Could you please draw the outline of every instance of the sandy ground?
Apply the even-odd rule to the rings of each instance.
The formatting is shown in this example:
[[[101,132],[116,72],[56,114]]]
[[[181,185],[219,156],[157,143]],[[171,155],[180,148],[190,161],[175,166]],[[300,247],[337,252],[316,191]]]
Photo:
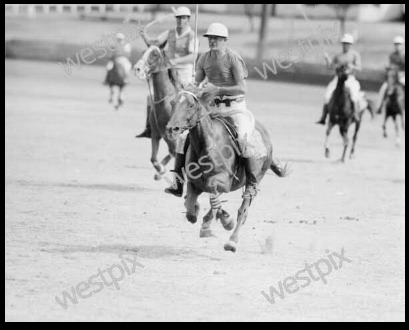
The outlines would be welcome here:
[[[365,117],[356,160],[340,165],[336,161],[341,152],[341,140],[336,132],[333,141],[333,159],[325,160],[323,153],[324,129],[313,124],[321,109],[323,89],[318,87],[257,82],[249,82],[249,106],[271,133],[277,157],[292,164],[292,175],[286,180],[267,175],[261,187],[261,193],[251,209],[249,219],[242,232],[238,253],[234,255],[222,249],[229,236],[217,223],[214,228],[218,237],[202,240],[198,237],[200,224],[193,226],[184,219],[182,201],[163,194],[166,183],[153,181],[149,140],[137,141],[132,137],[143,128],[145,116],[144,103],[147,91],[144,84],[135,81],[128,90],[127,105],[121,112],[114,112],[106,102],[108,94],[101,84],[104,72],[97,68],[86,68],[68,80],[57,64],[5,61],[5,320],[13,321],[404,321],[405,309],[405,146],[396,147],[394,138],[383,140],[381,132],[381,118],[373,121]],[[306,262],[313,263],[327,256],[327,250],[339,253],[343,247],[352,262],[328,276],[328,285],[316,281],[305,289],[271,305],[260,292],[303,269]],[[65,311],[55,300],[62,292],[119,262],[119,255],[138,251],[138,261],[145,266],[120,282],[120,291],[111,286]],[[240,202],[240,192],[225,196],[225,208],[235,215]],[[201,200],[203,212],[208,209],[208,201],[205,196]]]

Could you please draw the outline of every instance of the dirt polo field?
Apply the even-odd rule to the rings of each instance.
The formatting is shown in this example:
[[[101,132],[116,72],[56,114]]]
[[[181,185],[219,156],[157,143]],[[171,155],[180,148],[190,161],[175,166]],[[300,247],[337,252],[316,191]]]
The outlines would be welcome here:
[[[217,223],[214,227],[216,238],[199,239],[200,224],[193,226],[184,219],[183,200],[163,194],[168,183],[153,181],[154,172],[150,163],[150,142],[133,138],[144,128],[147,85],[136,81],[128,88],[125,108],[116,113],[108,103],[108,92],[102,84],[105,69],[88,67],[68,78],[57,64],[13,61],[5,61],[5,320],[10,321],[403,321],[405,317],[405,254],[405,137],[399,148],[395,145],[394,131],[391,124],[389,141],[382,137],[381,118],[371,121],[369,114],[365,117],[355,160],[342,165],[337,162],[342,153],[342,140],[336,130],[333,136],[333,159],[324,158],[324,128],[314,125],[322,109],[323,87],[249,81],[248,105],[259,120],[265,124],[272,136],[276,157],[291,164],[292,174],[284,180],[269,174],[262,183],[260,193],[251,210],[235,255],[222,250],[230,235]],[[287,290],[292,278],[308,265],[331,265],[322,261],[342,253],[347,259],[340,268],[338,262],[325,270],[325,279],[299,281],[302,289]],[[239,192],[221,198],[229,201],[223,206],[235,216],[241,201]],[[206,195],[200,199],[203,216],[210,206]],[[272,303],[270,286],[279,292]],[[86,285],[93,281],[92,291]],[[66,306],[62,301],[65,293]]]

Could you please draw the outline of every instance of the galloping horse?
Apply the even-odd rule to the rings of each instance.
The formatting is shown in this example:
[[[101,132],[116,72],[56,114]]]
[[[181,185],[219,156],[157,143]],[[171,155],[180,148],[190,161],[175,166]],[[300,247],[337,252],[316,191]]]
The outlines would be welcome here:
[[[332,130],[337,125],[339,125],[341,135],[344,141],[344,149],[341,161],[345,162],[350,140],[348,135],[350,126],[355,123],[355,131],[353,139],[353,143],[350,156],[351,160],[354,156],[359,132],[361,127],[364,111],[358,113],[354,116],[354,105],[349,90],[345,85],[346,82],[349,76],[347,66],[340,66],[337,70],[338,82],[337,86],[329,105],[329,125],[326,133],[325,152],[326,157],[330,158],[331,153],[330,149],[329,140]],[[372,109],[369,105],[368,108],[373,117]]]
[[[177,83],[170,69],[171,65],[164,51],[165,44],[160,47],[154,46],[150,46],[135,66],[135,72],[139,79],[144,80],[147,78],[150,94],[148,98],[148,104],[151,108],[149,119],[151,130],[152,152],[151,161],[156,171],[155,180],[160,181],[166,173],[166,167],[171,160],[175,155],[176,143],[168,138],[166,132],[166,127],[171,117],[172,105],[171,101],[176,97],[178,88]],[[161,139],[164,139],[168,146],[169,153],[159,164],[158,157],[159,148]],[[151,82],[153,86],[153,93],[152,91]]]
[[[397,119],[399,117],[401,117],[402,125],[402,129],[405,130],[405,90],[404,86],[400,84],[399,79],[399,72],[395,67],[391,67],[387,69],[387,79],[388,89],[386,97],[386,109],[385,118],[383,126],[384,137],[388,138],[387,127],[388,118],[392,118],[394,122],[397,136],[397,144],[400,145],[400,132],[399,125]]]
[[[113,103],[116,110],[123,106],[124,103],[122,95],[124,89],[129,82],[129,78],[131,67],[129,67],[129,63],[126,58],[122,57],[118,57],[113,59],[110,64],[113,67],[108,71],[107,76],[105,83],[109,86],[110,90],[110,96],[109,103]],[[115,86],[119,92],[115,95]]]
[[[215,114],[210,114],[208,107],[210,100],[215,99],[213,95],[204,95],[200,89],[190,87],[188,91],[180,91],[174,102],[174,108],[172,117],[167,127],[169,136],[175,139],[186,130],[190,130],[189,141],[190,145],[187,155],[185,168],[188,174],[188,185],[187,196],[185,205],[187,209],[187,220],[193,224],[197,222],[200,207],[198,203],[198,197],[203,193],[210,193],[211,209],[204,218],[200,234],[201,237],[212,237],[211,224],[214,219],[220,220],[224,228],[228,231],[235,229],[229,241],[224,247],[226,251],[236,252],[240,229],[247,219],[248,213],[252,200],[248,198],[243,199],[242,205],[239,210],[237,224],[222,207],[219,198],[222,193],[227,193],[239,190],[246,185],[246,173],[235,142],[224,125],[229,126],[225,119],[220,118]],[[285,177],[287,173],[287,167],[282,168],[273,161],[273,149],[268,132],[261,124],[257,122],[256,127],[262,138],[262,142],[266,149],[266,155],[259,159],[259,166],[255,175],[259,183],[270,169],[280,177]]]

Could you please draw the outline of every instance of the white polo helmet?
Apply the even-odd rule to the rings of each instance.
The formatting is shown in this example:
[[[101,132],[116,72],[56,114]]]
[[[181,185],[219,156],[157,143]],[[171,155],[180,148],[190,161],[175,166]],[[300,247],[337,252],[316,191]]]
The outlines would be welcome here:
[[[116,36],[117,39],[120,40],[125,40],[126,38],[124,34],[122,33],[117,33]]]
[[[183,6],[178,8],[177,8],[174,13],[175,13],[175,17],[179,17],[186,16],[190,17],[192,16],[191,11],[188,7]]]
[[[401,45],[405,44],[405,39],[403,37],[399,36],[398,36],[394,38],[394,44],[397,45]]]
[[[351,44],[351,45],[355,43],[355,41],[353,36],[349,34],[346,34],[342,37],[341,42],[342,43],[347,44]]]
[[[212,36],[219,37],[227,38],[229,37],[229,33],[228,28],[224,25],[220,23],[214,23],[210,25],[206,34],[204,34],[204,37],[208,37]]]

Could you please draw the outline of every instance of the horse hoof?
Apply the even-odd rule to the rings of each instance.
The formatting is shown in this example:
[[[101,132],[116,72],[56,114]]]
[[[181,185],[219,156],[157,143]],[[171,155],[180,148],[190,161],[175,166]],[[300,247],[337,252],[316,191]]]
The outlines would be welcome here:
[[[154,180],[157,181],[161,181],[163,177],[161,176],[163,175],[157,174],[154,176]]]
[[[236,253],[237,249],[237,244],[231,241],[229,242],[224,246],[224,250],[230,252]]]
[[[325,156],[328,160],[330,158],[331,154],[330,149],[326,149],[325,154]]]
[[[206,238],[215,237],[215,235],[213,235],[212,230],[208,229],[201,229],[200,234],[200,238]]]
[[[229,223],[225,224],[223,224],[224,229],[227,231],[232,231],[235,227],[235,222],[232,218]]]
[[[234,229],[235,225],[235,222],[226,211],[222,210],[217,214],[217,220],[221,220],[220,221],[226,231],[230,231]]]
[[[164,166],[161,164],[160,164],[157,169],[158,174],[162,175],[162,176],[166,174],[166,170],[165,166]]]
[[[186,216],[188,221],[192,224],[196,224],[198,219],[197,216],[193,215],[189,215],[189,214]]]
[[[350,155],[350,160],[354,160],[355,159],[355,155],[353,154]]]

